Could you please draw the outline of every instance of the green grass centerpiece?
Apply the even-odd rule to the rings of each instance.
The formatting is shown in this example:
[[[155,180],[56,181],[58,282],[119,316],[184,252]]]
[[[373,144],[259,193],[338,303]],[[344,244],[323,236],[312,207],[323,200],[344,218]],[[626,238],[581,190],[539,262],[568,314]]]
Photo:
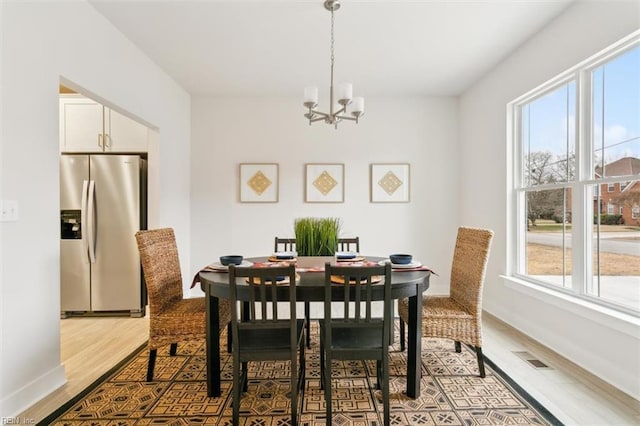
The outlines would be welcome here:
[[[296,242],[296,250],[299,256],[333,256],[337,250],[339,233],[341,224],[339,218],[309,218],[299,218],[294,221],[294,227]]]

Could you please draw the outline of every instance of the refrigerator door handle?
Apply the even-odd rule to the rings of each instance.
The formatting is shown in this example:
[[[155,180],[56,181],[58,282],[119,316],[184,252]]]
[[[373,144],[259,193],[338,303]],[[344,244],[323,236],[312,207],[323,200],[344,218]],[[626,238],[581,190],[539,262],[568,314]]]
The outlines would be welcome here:
[[[90,179],[88,187],[87,214],[88,218],[87,223],[87,231],[88,239],[87,237],[88,247],[89,259],[91,263],[96,263],[95,242],[96,233],[95,212],[95,181]]]
[[[87,210],[88,187],[89,183],[88,180],[83,180],[83,183],[81,195],[81,226],[82,249],[84,263],[88,263],[88,233]]]

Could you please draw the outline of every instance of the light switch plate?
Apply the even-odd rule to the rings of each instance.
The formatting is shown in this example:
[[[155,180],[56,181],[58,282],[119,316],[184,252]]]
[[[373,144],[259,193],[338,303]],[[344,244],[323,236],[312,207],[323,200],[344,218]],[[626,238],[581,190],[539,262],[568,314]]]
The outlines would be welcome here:
[[[17,200],[0,200],[0,222],[10,222],[19,220],[19,206]]]

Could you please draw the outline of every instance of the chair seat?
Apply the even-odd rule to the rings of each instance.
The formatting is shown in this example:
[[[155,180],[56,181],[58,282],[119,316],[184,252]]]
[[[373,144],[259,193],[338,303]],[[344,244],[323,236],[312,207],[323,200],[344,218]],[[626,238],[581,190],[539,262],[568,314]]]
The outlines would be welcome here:
[[[347,351],[357,349],[359,352],[371,350],[381,350],[381,346],[383,330],[383,320],[375,321],[368,324],[356,324],[346,322],[343,327],[338,323],[334,323],[332,327],[332,334],[331,338],[332,342],[331,348],[335,351]],[[320,337],[324,336],[324,331],[325,327],[324,320],[319,320],[320,330]]]
[[[164,310],[158,313],[151,311],[150,320],[150,348],[154,348],[181,340],[189,340],[201,338],[205,336],[206,324],[206,314],[205,297],[182,299],[172,303]],[[220,322],[220,330],[226,327],[230,319],[230,306],[228,301],[224,300],[220,300],[219,310]]]
[[[429,296],[423,296],[422,317],[432,317],[452,319],[467,319],[472,320],[474,316],[465,311],[464,307],[449,297]],[[404,298],[398,300],[398,308],[399,314],[407,323],[408,317],[408,299]]]
[[[423,299],[422,317],[423,321],[422,326],[422,337],[437,337],[446,338],[470,344],[480,348],[482,339],[480,329],[480,315],[476,316],[466,312],[462,306],[449,297],[444,297],[424,296]],[[408,323],[408,299],[400,299],[398,302],[398,310],[402,321]]]
[[[290,352],[290,324],[289,320],[283,320],[259,328],[244,328],[240,324],[238,331],[240,336],[239,343],[241,352],[251,352],[255,354],[260,352],[271,353],[275,351],[285,351],[288,359]],[[302,334],[305,323],[305,319],[297,319],[297,335],[299,340]]]

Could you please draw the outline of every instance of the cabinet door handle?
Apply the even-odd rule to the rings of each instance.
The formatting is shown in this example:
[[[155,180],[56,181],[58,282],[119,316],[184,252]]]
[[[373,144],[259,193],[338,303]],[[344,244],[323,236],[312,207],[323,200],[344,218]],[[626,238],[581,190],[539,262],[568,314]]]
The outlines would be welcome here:
[[[104,144],[105,148],[111,148],[111,139],[109,134],[105,134],[104,137]]]
[[[101,149],[103,147],[102,134],[98,134],[98,145]]]

